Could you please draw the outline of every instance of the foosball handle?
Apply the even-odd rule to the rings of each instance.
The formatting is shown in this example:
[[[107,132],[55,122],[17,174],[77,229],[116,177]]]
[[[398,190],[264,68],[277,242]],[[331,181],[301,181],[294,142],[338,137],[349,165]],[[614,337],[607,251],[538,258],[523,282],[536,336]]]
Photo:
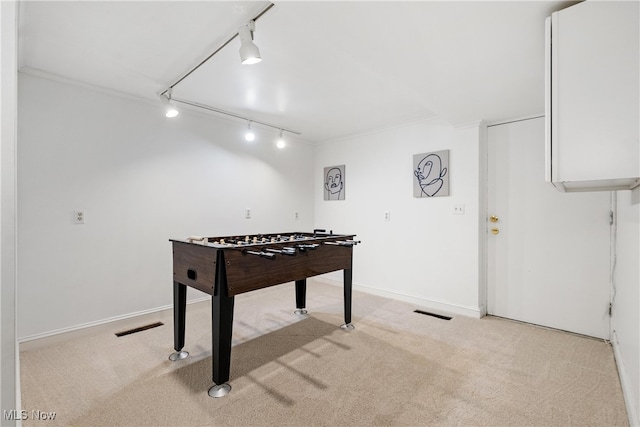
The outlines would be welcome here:
[[[293,248],[285,249],[287,248],[279,249],[267,248],[265,251],[273,253],[276,253],[289,256],[295,256],[296,254],[295,249]]]
[[[241,251],[246,254],[255,255],[264,258],[272,260],[275,260],[275,253],[263,252],[252,251],[246,250]]]
[[[207,243],[208,242],[208,238],[207,237],[195,236],[189,236],[187,240],[188,240],[189,243],[193,243],[195,241],[199,242],[203,244]]]

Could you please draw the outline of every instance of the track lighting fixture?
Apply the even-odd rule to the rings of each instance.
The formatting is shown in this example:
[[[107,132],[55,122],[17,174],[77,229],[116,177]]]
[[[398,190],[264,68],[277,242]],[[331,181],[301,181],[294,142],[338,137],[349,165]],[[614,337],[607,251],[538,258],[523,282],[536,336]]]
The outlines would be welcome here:
[[[283,149],[286,145],[286,144],[283,138],[283,131],[281,128],[278,140],[276,142],[276,147],[280,149]]]
[[[253,41],[253,33],[255,30],[255,21],[252,20],[239,28],[238,32],[241,42],[241,46],[239,51],[242,64],[250,65],[255,64],[261,61],[260,51]]]
[[[160,97],[165,109],[165,117],[172,118],[178,116],[179,112],[171,100],[172,91],[170,87],[166,92],[166,93],[160,96]]]
[[[245,136],[246,141],[250,141],[248,142],[254,141],[255,137],[255,134],[252,132],[251,127],[251,121],[248,121],[247,133],[246,131]]]
[[[251,141],[255,140],[255,135],[252,130],[252,124],[256,123],[269,128],[274,129],[279,131],[279,140],[282,140],[282,144],[285,144],[283,137],[284,132],[290,133],[296,135],[302,135],[299,131],[284,128],[279,125],[269,123],[257,120],[232,112],[223,110],[218,108],[184,99],[171,97],[171,88],[169,88],[164,91],[159,93],[159,95],[164,105],[170,105],[173,110],[177,112],[173,103],[178,103],[205,110],[222,115],[236,118],[247,122],[247,131],[245,134],[245,138],[247,141]],[[277,142],[276,140],[277,145],[282,145]]]

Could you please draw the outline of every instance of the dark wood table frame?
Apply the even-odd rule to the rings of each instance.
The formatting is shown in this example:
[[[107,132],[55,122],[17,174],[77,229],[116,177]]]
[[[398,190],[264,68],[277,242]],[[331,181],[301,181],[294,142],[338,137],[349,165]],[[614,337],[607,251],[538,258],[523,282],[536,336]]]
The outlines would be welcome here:
[[[229,385],[234,305],[235,295],[284,283],[295,281],[296,313],[306,313],[306,278],[343,269],[344,289],[344,329],[353,329],[351,322],[352,294],[352,273],[353,235],[326,235],[316,236],[309,233],[282,233],[308,236],[304,241],[234,245],[215,244],[221,238],[206,238],[202,244],[172,239],[173,254],[174,348],[176,352],[170,356],[171,361],[186,358],[189,354],[183,350],[185,343],[185,326],[187,285],[212,295],[212,378],[215,385],[208,391],[211,397],[225,396],[231,390]],[[295,255],[267,252],[266,247],[271,251],[288,250],[295,247]]]

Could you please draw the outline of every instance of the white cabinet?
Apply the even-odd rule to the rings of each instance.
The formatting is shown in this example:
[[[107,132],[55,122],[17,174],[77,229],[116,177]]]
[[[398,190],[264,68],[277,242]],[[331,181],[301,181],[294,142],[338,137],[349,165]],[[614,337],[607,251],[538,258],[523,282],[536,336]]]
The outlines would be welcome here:
[[[640,185],[640,139],[639,135],[640,95],[640,10],[638,1],[593,1],[589,0],[552,14],[547,20],[546,86],[546,179],[563,191],[584,191],[629,189]]]

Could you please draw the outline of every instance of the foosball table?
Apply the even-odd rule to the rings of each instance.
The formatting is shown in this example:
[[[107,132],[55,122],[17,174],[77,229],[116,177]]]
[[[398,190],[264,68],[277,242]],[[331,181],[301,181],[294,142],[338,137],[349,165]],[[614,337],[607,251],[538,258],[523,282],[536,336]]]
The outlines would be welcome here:
[[[185,342],[185,323],[187,286],[195,288],[212,296],[212,377],[214,384],[207,393],[212,397],[221,397],[229,393],[231,388],[229,384],[234,304],[235,295],[289,282],[295,282],[296,306],[295,314],[306,315],[306,278],[343,269],[344,281],[344,323],[341,327],[348,330],[353,329],[351,322],[352,288],[352,262],[353,246],[360,242],[354,240],[355,235],[335,234],[320,229],[310,233],[293,232],[269,235],[230,236],[218,237],[190,237],[184,240],[171,240],[173,247],[174,352],[169,358],[174,361],[186,358],[189,353],[183,350]]]

